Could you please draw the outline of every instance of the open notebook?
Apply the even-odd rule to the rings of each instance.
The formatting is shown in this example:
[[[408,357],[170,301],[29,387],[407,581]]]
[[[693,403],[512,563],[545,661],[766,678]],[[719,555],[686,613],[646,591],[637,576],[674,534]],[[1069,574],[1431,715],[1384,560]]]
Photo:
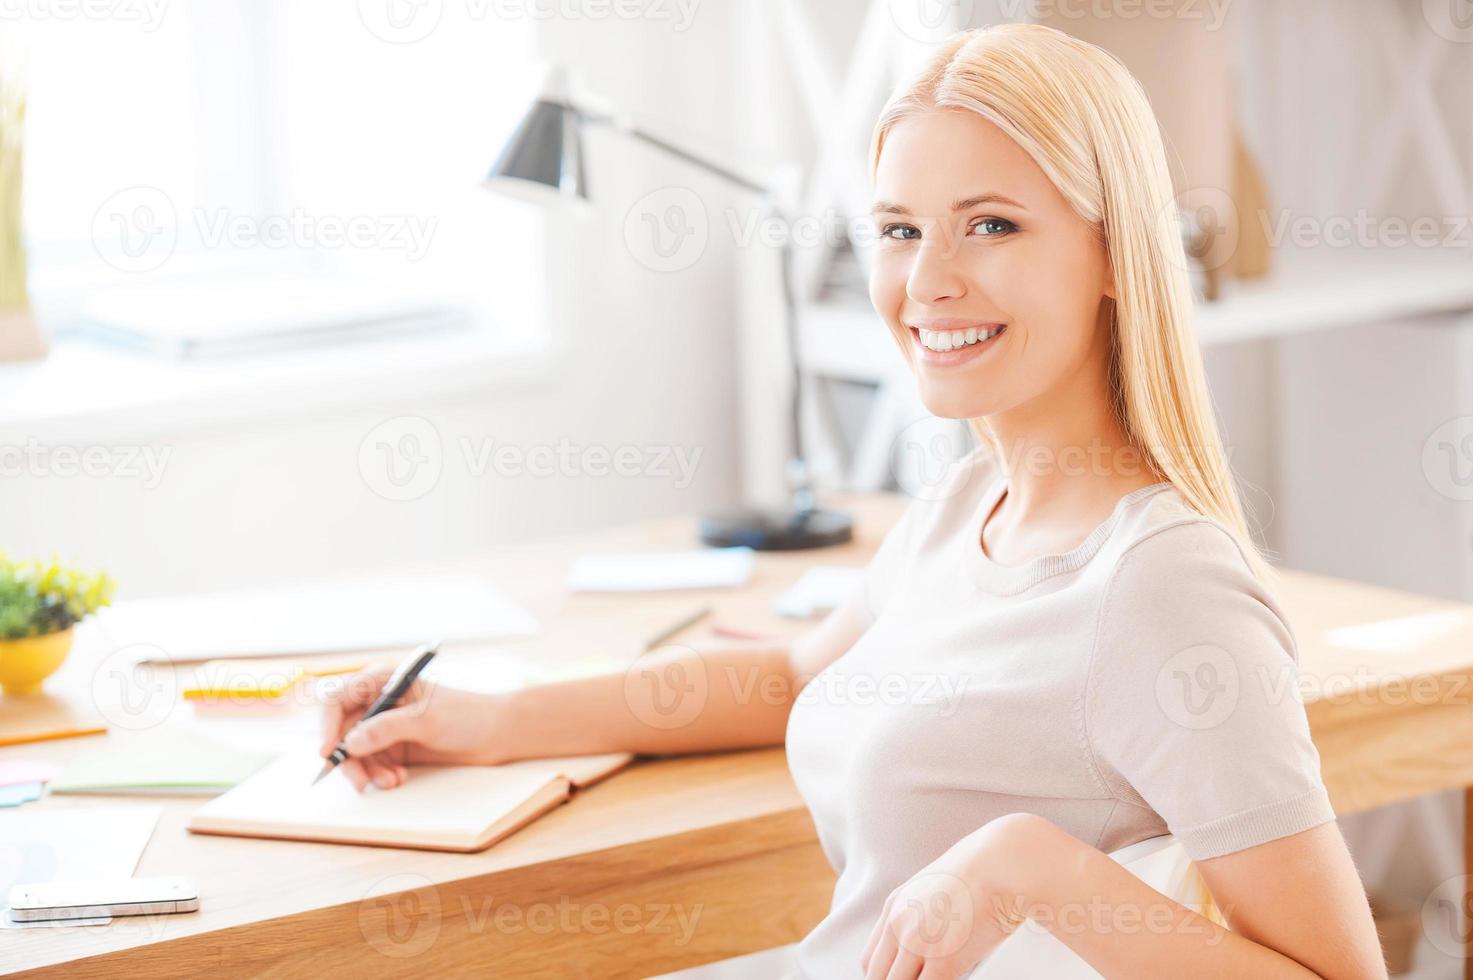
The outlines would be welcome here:
[[[577,789],[597,781],[627,765],[633,756],[622,754],[528,760],[500,766],[414,766],[405,785],[384,792],[371,787],[360,795],[340,773],[333,773],[316,785],[310,785],[323,760],[312,751],[288,754],[194,812],[187,826],[192,832],[469,852],[485,849],[564,801]]]

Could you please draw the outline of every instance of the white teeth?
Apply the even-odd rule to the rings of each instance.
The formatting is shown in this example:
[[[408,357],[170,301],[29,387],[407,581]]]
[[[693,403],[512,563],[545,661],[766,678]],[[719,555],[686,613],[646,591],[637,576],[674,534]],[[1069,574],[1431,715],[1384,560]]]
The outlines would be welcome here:
[[[990,339],[1001,330],[1001,326],[989,328],[985,331],[975,327],[956,331],[931,331],[922,329],[918,331],[922,345],[934,351],[945,352]]]

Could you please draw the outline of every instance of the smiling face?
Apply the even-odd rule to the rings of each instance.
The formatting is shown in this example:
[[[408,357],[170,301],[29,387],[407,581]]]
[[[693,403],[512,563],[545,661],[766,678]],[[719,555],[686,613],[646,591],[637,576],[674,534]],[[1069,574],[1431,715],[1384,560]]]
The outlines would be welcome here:
[[[1055,395],[1080,390],[1098,391],[1108,372],[1108,302],[1113,290],[1107,253],[1093,227],[1077,214],[1028,153],[987,119],[967,110],[942,109],[904,118],[886,135],[875,178],[877,244],[870,286],[871,298],[918,378],[921,400],[934,415],[957,419],[999,415],[1022,407],[1045,408]]]

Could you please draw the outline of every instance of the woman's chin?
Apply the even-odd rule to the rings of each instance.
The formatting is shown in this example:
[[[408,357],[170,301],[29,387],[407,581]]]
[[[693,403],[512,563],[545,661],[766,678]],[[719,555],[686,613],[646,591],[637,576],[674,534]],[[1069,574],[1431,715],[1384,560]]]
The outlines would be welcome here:
[[[934,416],[945,419],[965,420],[983,417],[997,412],[997,406],[992,399],[978,399],[976,391],[958,391],[954,385],[930,385],[923,377],[919,383],[919,394],[923,405]]]

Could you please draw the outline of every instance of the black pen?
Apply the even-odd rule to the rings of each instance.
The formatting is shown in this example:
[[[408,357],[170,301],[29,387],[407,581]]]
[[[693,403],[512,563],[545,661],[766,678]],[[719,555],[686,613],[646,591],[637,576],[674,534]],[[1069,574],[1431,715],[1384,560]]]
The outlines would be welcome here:
[[[400,665],[386,681],[381,693],[354,726],[396,706],[422,671],[437,654],[439,646],[438,642],[420,647],[412,658]],[[313,786],[350,756],[341,740],[326,761],[323,768],[313,781]]]

